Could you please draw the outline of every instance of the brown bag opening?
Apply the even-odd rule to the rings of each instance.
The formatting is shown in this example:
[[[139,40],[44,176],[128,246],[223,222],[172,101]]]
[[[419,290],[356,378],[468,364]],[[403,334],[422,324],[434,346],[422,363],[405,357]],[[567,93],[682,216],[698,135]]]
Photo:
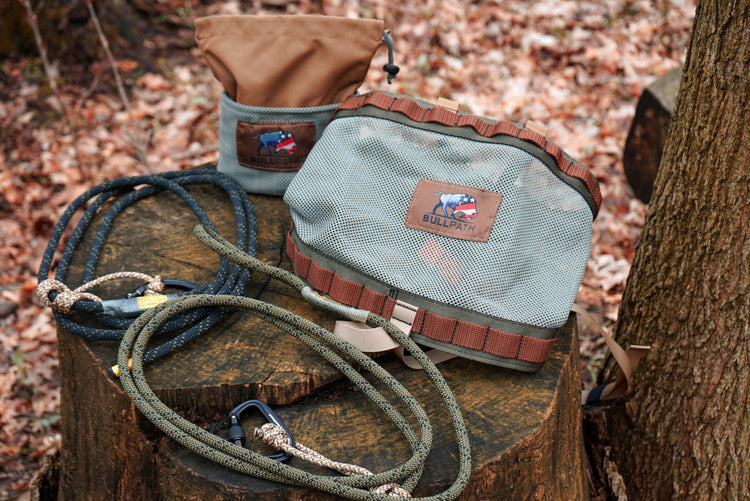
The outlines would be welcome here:
[[[196,20],[196,40],[213,74],[222,84],[228,96],[240,104],[268,107],[311,107],[342,102],[353,95],[366,76],[373,56],[382,42],[384,23],[379,20],[307,15],[272,16],[238,15],[204,17]]]

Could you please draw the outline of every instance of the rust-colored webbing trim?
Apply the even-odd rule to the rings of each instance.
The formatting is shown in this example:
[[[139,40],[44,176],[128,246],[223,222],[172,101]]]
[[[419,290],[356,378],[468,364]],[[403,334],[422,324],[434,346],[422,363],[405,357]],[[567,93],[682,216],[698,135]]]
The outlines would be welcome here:
[[[357,283],[344,279],[337,274],[320,266],[311,259],[299,252],[292,238],[288,235],[286,250],[291,259],[296,273],[305,280],[315,289],[329,295],[337,301],[345,305],[367,310],[388,319],[392,316],[396,300],[375,292]]]
[[[412,333],[419,334],[432,339],[472,349],[504,358],[515,359],[535,363],[542,363],[546,361],[556,339],[542,339],[505,332],[491,328],[440,316],[430,312],[420,309],[417,314],[412,329]]]
[[[437,123],[452,127],[472,127],[479,136],[490,138],[497,135],[504,135],[514,137],[534,144],[550,155],[554,160],[559,170],[568,175],[582,181],[593,198],[598,211],[601,205],[602,195],[597,180],[589,170],[568,160],[558,146],[551,143],[542,134],[527,128],[520,128],[511,122],[503,121],[491,124],[483,119],[473,115],[459,114],[449,109],[437,106],[428,109],[412,99],[405,97],[397,97],[377,91],[371,93],[348,98],[337,110],[353,110],[368,106],[373,106],[382,110],[399,113],[418,123]]]
[[[500,357],[535,363],[543,363],[547,359],[556,339],[542,339],[505,332],[495,329],[441,316],[419,308],[414,320],[411,332],[436,340],[464,347]],[[334,272],[323,268],[299,251],[290,234],[287,238],[286,250],[293,264],[296,273],[316,290],[326,293],[339,302],[346,305],[367,310],[390,319],[397,300],[375,292],[360,284],[344,279]]]

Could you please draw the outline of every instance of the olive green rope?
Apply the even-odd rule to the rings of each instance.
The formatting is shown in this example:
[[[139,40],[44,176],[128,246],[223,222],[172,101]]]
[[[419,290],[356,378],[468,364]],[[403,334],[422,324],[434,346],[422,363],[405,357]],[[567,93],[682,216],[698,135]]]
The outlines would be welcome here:
[[[118,366],[129,369],[120,371],[120,380],[125,391],[143,414],[165,433],[187,448],[215,462],[249,475],[286,484],[313,488],[351,499],[371,500],[394,499],[390,496],[372,492],[367,489],[394,482],[400,483],[410,492],[419,482],[433,439],[431,424],[422,406],[392,375],[371,359],[327,330],[289,311],[255,299],[230,295],[192,295],[175,299],[143,313],[125,333],[118,354]],[[174,316],[200,307],[224,307],[248,312],[292,335],[322,356],[362,391],[398,428],[410,444],[413,456],[396,468],[371,475],[358,475],[349,477],[316,475],[265,457],[221,438],[187,421],[159,400],[146,382],[143,366],[143,359],[148,341],[161,325]],[[431,500],[452,500],[459,496],[467,484],[471,471],[470,446],[464,421],[453,394],[439,371],[419,347],[394,325],[380,316],[335,303],[314,294],[306,283],[291,273],[268,265],[241,251],[212,231],[198,224],[194,231],[202,242],[237,264],[281,280],[301,291],[304,297],[322,308],[384,329],[420,363],[444,402],[453,425],[458,444],[459,470],[453,484],[441,493],[420,499]],[[403,403],[415,419],[419,430],[418,435],[404,416],[368,381],[344,357],[369,372]]]

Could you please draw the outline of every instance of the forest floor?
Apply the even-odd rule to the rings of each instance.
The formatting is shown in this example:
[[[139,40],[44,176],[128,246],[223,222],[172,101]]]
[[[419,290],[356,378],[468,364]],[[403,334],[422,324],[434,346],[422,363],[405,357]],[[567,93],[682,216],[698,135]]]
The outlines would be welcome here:
[[[595,223],[591,255],[577,301],[612,331],[647,207],[634,198],[623,174],[622,151],[638,98],[645,87],[657,78],[680,65],[685,55],[696,4],[680,0],[496,1],[424,0],[418,3],[389,0],[329,0],[289,2],[227,2],[159,0],[137,12],[154,32],[149,37],[129,42],[104,13],[102,19],[132,113],[127,112],[89,16],[78,14],[76,19],[91,36],[86,57],[54,50],[56,37],[42,32],[58,87],[54,92],[37,51],[0,56],[0,323],[0,500],[29,499],[32,476],[60,449],[59,384],[55,325],[52,315],[36,298],[37,272],[54,224],[71,201],[90,187],[121,176],[190,168],[217,159],[219,83],[214,79],[194,42],[194,19],[203,15],[243,13],[315,13],[384,19],[394,38],[396,61],[402,71],[390,86],[380,69],[386,61],[385,50],[377,53],[362,91],[381,88],[433,101],[442,96],[460,102],[463,109],[485,117],[523,123],[532,120],[549,128],[549,138],[592,171],[601,185],[604,201]],[[580,343],[584,385],[593,385],[605,354],[604,342],[595,331],[582,330]]]

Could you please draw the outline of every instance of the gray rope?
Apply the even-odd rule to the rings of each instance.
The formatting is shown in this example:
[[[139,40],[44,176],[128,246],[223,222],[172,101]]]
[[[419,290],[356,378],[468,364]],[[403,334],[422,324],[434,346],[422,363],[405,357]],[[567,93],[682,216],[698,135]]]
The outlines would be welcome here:
[[[370,358],[329,331],[287,310],[251,298],[227,295],[193,295],[174,299],[143,313],[125,333],[118,354],[118,365],[129,370],[121,370],[120,381],[125,391],[143,414],[166,434],[187,448],[204,457],[240,472],[271,481],[320,490],[346,498],[361,500],[393,500],[392,496],[368,490],[385,484],[400,483],[409,493],[417,485],[432,444],[432,428],[425,411],[416,399],[389,373]],[[143,358],[149,338],[170,318],[190,310],[203,307],[225,307],[250,313],[294,336],[322,356],[363,392],[395,425],[409,442],[413,454],[407,461],[392,469],[371,475],[339,476],[316,475],[267,458],[219,437],[185,420],[158,399],[147,383],[143,369]],[[452,485],[440,494],[416,499],[435,501],[455,500],[467,485],[471,471],[471,459],[468,435],[460,410],[450,389],[439,371],[419,347],[394,325],[381,317],[368,312],[362,315],[370,326],[383,328],[419,362],[436,388],[446,407],[456,435],[459,455],[459,471]],[[212,231],[199,224],[194,231],[202,242],[230,260],[253,271],[258,271],[280,280],[301,291],[309,287],[292,273],[268,265],[241,251]],[[416,420],[419,432],[415,431],[406,419],[353,365],[357,365],[369,372],[403,403]],[[322,300],[318,305],[340,313],[337,304]]]

